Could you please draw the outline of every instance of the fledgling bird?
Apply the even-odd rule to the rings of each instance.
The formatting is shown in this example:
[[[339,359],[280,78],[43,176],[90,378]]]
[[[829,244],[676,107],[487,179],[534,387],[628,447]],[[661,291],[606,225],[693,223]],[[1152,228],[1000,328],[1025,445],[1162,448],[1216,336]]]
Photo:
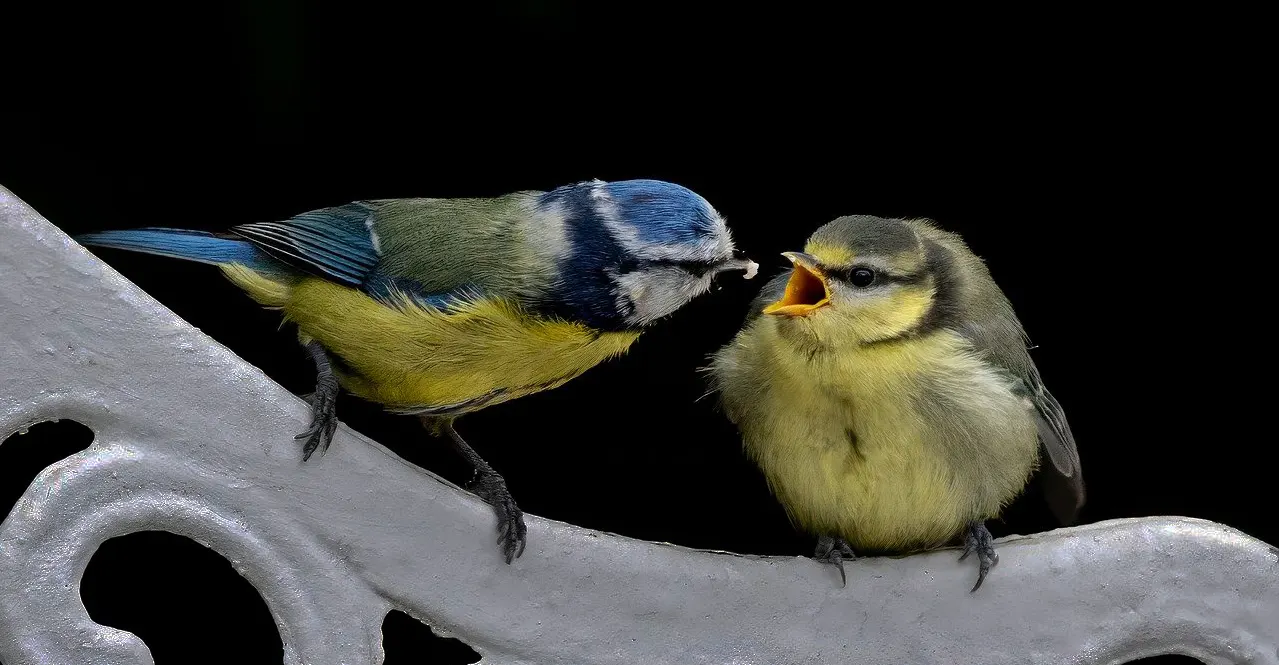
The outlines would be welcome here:
[[[162,228],[108,231],[77,237],[84,244],[137,251],[218,265],[230,280],[263,306],[279,309],[294,324],[318,371],[311,426],[297,438],[304,439],[303,460],[327,448],[337,425],[335,402],[340,388],[399,413],[416,414],[433,434],[443,434],[477,472],[471,489],[496,509],[502,555],[508,564],[525,550],[525,520],[503,479],[453,428],[458,417],[511,399],[560,386],[600,362],[625,352],[647,326],[670,314],[710,288],[717,273],[742,268],[750,279],[758,266],[736,252],[726,222],[704,198],[683,186],[656,180],[605,182],[594,180],[544,191],[522,191],[494,198],[368,200],[307,212],[283,221],[243,224],[218,233]]]
[[[793,523],[819,537],[815,559],[837,565],[844,579],[843,561],[856,551],[907,552],[938,547],[964,535],[962,560],[975,551],[979,560],[978,590],[997,557],[986,523],[1021,492],[1045,456],[1044,490],[1056,517],[1066,525],[1074,521],[1084,501],[1084,487],[1075,440],[1060,405],[1046,389],[1031,358],[1022,325],[986,267],[958,235],[926,221],[846,215],[821,227],[810,237],[803,252],[784,252],[794,266],[765,285],[739,335],[716,353],[708,371],[723,408],[742,434],[744,450],[757,463]]]

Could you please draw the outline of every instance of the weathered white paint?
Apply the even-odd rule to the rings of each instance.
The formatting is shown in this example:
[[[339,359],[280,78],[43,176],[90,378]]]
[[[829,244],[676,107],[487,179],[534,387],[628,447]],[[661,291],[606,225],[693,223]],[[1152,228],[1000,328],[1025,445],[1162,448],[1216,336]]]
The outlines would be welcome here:
[[[343,427],[327,455],[303,465],[293,435],[310,421],[306,404],[140,291],[0,187],[0,437],[42,420],[71,417],[97,432],[93,446],[42,471],[0,527],[0,657],[6,664],[151,664],[148,648],[134,635],[91,622],[79,598],[79,581],[91,556],[105,539],[145,529],[162,529],[190,537],[222,553],[260,591],[275,617],[285,644],[285,663],[381,663],[381,622],[396,607],[473,646],[490,665],[634,665],[874,663],[1117,664],[1156,653],[1185,653],[1211,663],[1279,663],[1279,553],[1263,543],[1222,525],[1183,518],[1123,520],[1001,541],[999,566],[977,594],[969,594],[975,567],[950,550],[898,559],[866,559],[850,563],[847,588],[840,588],[830,568],[801,558],[739,556],[639,541],[528,516],[529,550],[511,566],[499,564],[492,511],[480,501]]]

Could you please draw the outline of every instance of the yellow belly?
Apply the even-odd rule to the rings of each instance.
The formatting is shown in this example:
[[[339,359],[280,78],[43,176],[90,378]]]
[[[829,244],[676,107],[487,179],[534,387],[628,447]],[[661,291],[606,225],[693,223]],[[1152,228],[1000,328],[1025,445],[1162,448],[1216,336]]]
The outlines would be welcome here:
[[[770,433],[753,433],[746,438],[774,491],[795,523],[816,534],[836,535],[844,538],[857,550],[909,550],[939,546],[955,536],[969,520],[990,516],[999,509],[997,502],[978,509],[966,484],[958,481],[947,462],[896,433],[891,441],[872,432],[859,432],[860,449],[851,448],[846,430],[808,421],[784,424]],[[762,436],[774,436],[780,432],[803,433],[810,447],[799,455],[797,450],[779,450],[774,439],[767,443],[757,440]]]
[[[810,532],[843,537],[857,550],[906,551],[946,544],[970,521],[992,518],[1021,491],[1037,460],[1037,436],[1030,412],[1002,379],[964,351],[964,341],[944,336],[903,345],[838,355],[824,361],[795,356],[762,325],[746,333],[717,357],[714,370],[727,411],[741,430],[745,451],[755,460],[793,521]],[[927,397],[941,383],[949,398]]]
[[[508,302],[488,299],[462,305],[447,312],[406,301],[392,308],[354,289],[316,278],[303,278],[285,285],[244,269],[226,268],[228,276],[261,303],[281,308],[289,320],[297,323],[301,337],[316,339],[353,371],[340,375],[344,388],[361,397],[394,408],[407,409],[463,403],[500,391],[481,407],[561,385],[602,361],[625,352],[638,336],[638,332],[600,333],[580,324],[530,317]]]

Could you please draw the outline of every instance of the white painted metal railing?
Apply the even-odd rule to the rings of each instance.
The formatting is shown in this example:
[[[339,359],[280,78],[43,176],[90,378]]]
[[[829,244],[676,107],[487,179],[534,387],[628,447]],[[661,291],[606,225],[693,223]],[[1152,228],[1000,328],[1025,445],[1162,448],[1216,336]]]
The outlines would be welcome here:
[[[220,552],[259,590],[277,621],[288,664],[373,664],[382,662],[381,627],[385,614],[396,607],[473,646],[486,664],[587,665],[886,663],[1116,664],[1153,654],[1182,652],[1210,663],[1279,663],[1279,551],[1228,527],[1182,517],[1121,520],[1002,541],[998,571],[970,595],[972,567],[949,550],[897,559],[863,559],[850,565],[847,588],[833,584],[829,569],[803,558],[757,557],[692,550],[595,532],[529,515],[529,550],[511,566],[497,564],[492,511],[478,500],[343,427],[328,455],[302,465],[293,436],[309,422],[309,407],[235,355],[187,324],[83,249],[6,190],[0,187],[0,438],[36,422],[63,417],[85,423],[97,434],[92,446],[43,470],[0,526],[0,659],[9,665],[151,664],[148,648],[132,634],[93,623],[79,599],[79,580],[98,546],[110,538],[145,529],[183,534]]]

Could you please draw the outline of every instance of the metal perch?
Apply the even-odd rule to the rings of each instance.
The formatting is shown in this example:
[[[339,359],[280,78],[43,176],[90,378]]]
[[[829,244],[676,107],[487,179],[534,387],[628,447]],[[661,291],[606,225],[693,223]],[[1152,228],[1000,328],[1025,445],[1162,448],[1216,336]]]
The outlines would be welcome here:
[[[0,658],[7,664],[151,664],[149,648],[133,634],[93,623],[79,599],[80,578],[99,544],[138,530],[165,530],[192,538],[226,556],[263,596],[283,637],[286,664],[381,664],[381,623],[395,607],[472,646],[489,665],[584,665],[888,663],[1119,663],[1160,653],[1184,653],[1210,663],[1279,663],[1279,550],[1223,525],[1185,518],[1127,519],[1003,540],[999,567],[978,594],[970,594],[972,568],[949,550],[902,558],[863,558],[850,566],[846,589],[833,582],[828,568],[803,558],[742,556],[639,541],[528,515],[529,551],[510,566],[498,564],[491,510],[479,500],[344,427],[329,454],[302,465],[293,436],[309,422],[308,405],[178,317],[84,250],[7,190],[0,192],[0,438],[39,421],[67,417],[91,427],[97,438],[90,447],[43,470],[0,527]]]

